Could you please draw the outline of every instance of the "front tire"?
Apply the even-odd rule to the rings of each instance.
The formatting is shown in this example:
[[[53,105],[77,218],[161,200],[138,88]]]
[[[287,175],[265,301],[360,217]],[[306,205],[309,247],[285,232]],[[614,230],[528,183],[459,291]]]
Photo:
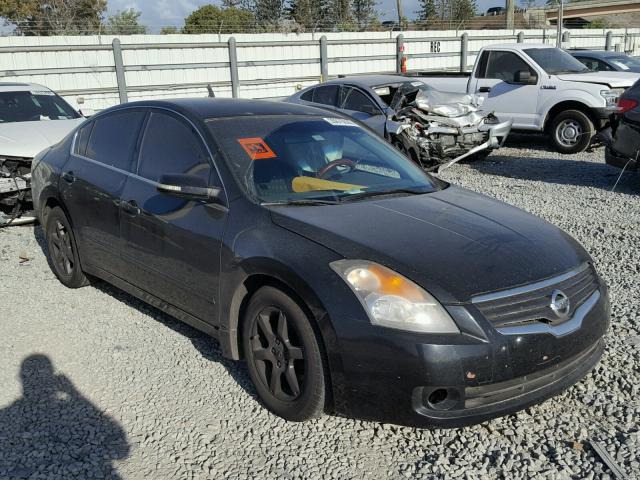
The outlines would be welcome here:
[[[558,152],[566,154],[578,153],[587,149],[591,142],[592,137],[596,134],[593,123],[589,117],[584,112],[577,110],[567,110],[556,115],[551,122],[550,132],[554,146]]]
[[[75,237],[69,221],[63,210],[59,207],[54,207],[46,217],[45,233],[47,242],[50,264],[53,272],[62,284],[70,288],[79,288],[88,285],[89,283],[81,268]]]
[[[268,286],[260,288],[251,298],[242,322],[242,344],[250,376],[260,398],[267,408],[280,417],[292,421],[304,421],[321,415],[324,408],[326,392],[325,373],[320,348],[313,329],[307,316],[297,303],[281,290]]]

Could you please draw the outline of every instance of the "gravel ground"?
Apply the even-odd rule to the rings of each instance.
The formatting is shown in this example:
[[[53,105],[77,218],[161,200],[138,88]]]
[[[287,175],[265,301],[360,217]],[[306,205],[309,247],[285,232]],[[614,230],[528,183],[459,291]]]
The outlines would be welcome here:
[[[51,274],[42,250],[42,230],[38,227],[14,227],[0,231],[0,440],[0,478],[232,478],[549,478],[554,479],[613,478],[587,440],[598,439],[629,476],[640,471],[640,407],[638,399],[640,379],[640,315],[636,307],[640,298],[640,175],[625,174],[612,194],[618,171],[603,164],[603,150],[563,157],[544,149],[544,141],[524,137],[480,163],[455,166],[441,175],[446,180],[491,195],[542,217],[568,231],[588,249],[612,291],[613,321],[604,358],[593,373],[562,395],[517,414],[472,427],[455,430],[421,430],[327,416],[305,424],[287,423],[265,411],[256,399],[244,365],[223,359],[215,341],[105,284],[77,290],[66,290]]]

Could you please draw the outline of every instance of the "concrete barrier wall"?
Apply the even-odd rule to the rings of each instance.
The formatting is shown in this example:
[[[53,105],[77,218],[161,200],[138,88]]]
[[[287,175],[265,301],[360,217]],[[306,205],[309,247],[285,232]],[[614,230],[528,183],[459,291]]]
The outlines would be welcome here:
[[[75,107],[101,109],[119,103],[124,92],[129,100],[207,95],[207,84],[221,97],[237,96],[247,98],[278,98],[292,94],[298,88],[320,82],[323,61],[329,77],[350,74],[396,72],[398,46],[396,36],[401,33],[404,39],[404,52],[409,70],[458,70],[461,66],[462,34],[467,33],[467,68],[471,68],[479,49],[485,45],[517,42],[519,32],[501,30],[451,31],[368,32],[285,34],[245,34],[229,35],[136,35],[119,37],[121,53],[113,46],[114,36],[0,37],[0,81],[41,83],[60,93]],[[640,28],[605,30],[571,30],[565,47],[605,49],[608,31],[610,48],[640,55]],[[555,29],[549,30],[524,30],[519,39],[528,43],[547,43],[555,46]],[[120,85],[116,70],[117,56],[121,55],[123,68]],[[324,36],[326,40],[326,58],[321,58],[320,38]],[[234,62],[230,50],[236,51]],[[235,39],[235,48],[229,46]],[[234,82],[234,70],[238,73]]]

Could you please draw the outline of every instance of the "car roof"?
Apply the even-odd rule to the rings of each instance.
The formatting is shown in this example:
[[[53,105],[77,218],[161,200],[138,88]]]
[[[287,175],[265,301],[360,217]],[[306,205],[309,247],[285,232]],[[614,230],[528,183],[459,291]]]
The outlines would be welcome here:
[[[625,52],[608,51],[594,50],[587,50],[575,49],[570,51],[570,53],[575,56],[589,56],[595,58],[610,58],[615,57],[626,56]]]
[[[50,89],[42,85],[33,83],[6,82],[0,82],[0,92],[30,91],[35,90],[45,90],[49,91]]]
[[[396,83],[411,82],[416,80],[415,78],[391,74],[383,75],[385,74],[376,74],[374,75],[359,75],[347,76],[325,82],[324,84],[352,84],[364,87],[373,87],[375,86],[392,84]]]
[[[152,107],[169,109],[204,120],[220,117],[225,117],[265,115],[302,115],[332,117],[343,117],[339,113],[320,108],[310,106],[279,101],[245,99],[215,98],[204,97],[200,98],[189,98],[166,100],[156,100],[132,102],[109,108],[100,114],[132,107]]]
[[[489,46],[483,48],[483,50],[496,50],[505,49],[516,50],[521,51],[527,49],[533,49],[556,48],[552,45],[545,44],[523,43],[505,43],[503,44],[493,44]]]

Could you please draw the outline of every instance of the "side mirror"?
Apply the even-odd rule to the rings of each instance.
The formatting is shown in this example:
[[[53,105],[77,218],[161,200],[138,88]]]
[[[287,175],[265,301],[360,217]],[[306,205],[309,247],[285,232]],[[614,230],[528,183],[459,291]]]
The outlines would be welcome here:
[[[222,203],[222,189],[218,188],[212,188],[208,186],[206,180],[199,176],[186,174],[168,174],[160,177],[157,187],[157,191],[164,194],[189,200],[202,200],[214,203]]]
[[[527,70],[522,70],[516,72],[514,76],[514,83],[528,85],[535,85],[537,82],[537,77],[535,74],[533,75]]]

